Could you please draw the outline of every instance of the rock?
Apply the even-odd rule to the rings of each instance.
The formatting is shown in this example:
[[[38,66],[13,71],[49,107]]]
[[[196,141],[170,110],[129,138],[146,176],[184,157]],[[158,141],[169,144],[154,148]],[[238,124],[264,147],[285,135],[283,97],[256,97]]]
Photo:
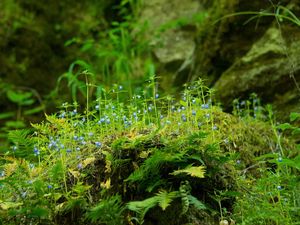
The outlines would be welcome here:
[[[254,44],[247,54],[237,61],[227,70],[223,73],[214,86],[217,91],[218,95],[225,107],[231,104],[232,101],[236,98],[247,98],[253,92],[259,93],[260,97],[266,102],[273,103],[276,105],[280,102],[284,107],[295,101],[299,107],[299,101],[296,100],[299,98],[300,90],[297,83],[300,79],[300,64],[299,60],[300,54],[300,32],[299,28],[291,25],[286,25],[282,30],[275,26],[270,27],[265,33],[261,39]],[[294,34],[289,37],[285,34]]]

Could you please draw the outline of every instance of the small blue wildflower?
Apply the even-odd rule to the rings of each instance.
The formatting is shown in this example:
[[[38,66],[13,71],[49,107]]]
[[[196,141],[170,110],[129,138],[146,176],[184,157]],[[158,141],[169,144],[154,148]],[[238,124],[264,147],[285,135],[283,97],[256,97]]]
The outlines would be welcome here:
[[[111,109],[114,110],[115,108],[114,104],[113,106],[112,104]]]
[[[47,187],[48,189],[52,189],[53,187],[50,183]]]
[[[180,113],[181,111],[180,107],[179,109],[178,107],[177,112]]]
[[[71,149],[67,149],[66,151],[67,153],[71,153],[73,151]]]
[[[152,107],[150,106],[148,106],[148,111],[151,112],[152,111]]]
[[[283,161],[282,157],[279,157],[278,160],[278,162],[282,162]]]
[[[82,141],[81,144],[82,145],[86,145],[88,143],[86,141]]]
[[[161,119],[165,118],[164,117],[161,113],[160,118]]]
[[[97,111],[100,109],[100,105],[96,105],[95,108]]]
[[[81,121],[84,123],[86,120],[84,116]]]
[[[277,188],[278,190],[282,190],[282,186],[278,185]]]
[[[65,118],[66,114],[65,111],[63,111],[59,114],[58,118]]]
[[[110,124],[111,122],[109,118],[106,119],[106,124]]]
[[[65,145],[64,147],[64,144],[61,144],[60,147],[62,149],[64,149]]]
[[[215,124],[212,129],[214,130],[218,130],[218,128]]]
[[[241,160],[237,160],[236,163],[236,164],[240,165],[238,164],[241,164]]]
[[[196,115],[196,111],[194,110],[192,110],[192,115],[195,116]]]
[[[225,140],[224,138],[224,143],[227,144],[229,144],[229,141],[227,137]]]
[[[246,102],[244,101],[243,100],[240,104],[241,106],[245,106]]]
[[[91,137],[95,134],[92,132],[90,132],[87,134]]]
[[[183,106],[180,108],[183,110],[185,110],[185,107]]]
[[[5,176],[5,172],[3,171],[0,172],[0,177],[4,177]]]
[[[198,128],[200,128],[203,124],[200,122],[198,122]]]
[[[118,90],[121,90],[123,89],[123,86],[121,85],[120,84],[118,88],[120,89]]]
[[[135,112],[133,112],[133,117],[137,117],[137,113]]]
[[[205,118],[209,119],[210,118],[210,114],[208,112],[206,115],[205,113]]]
[[[40,155],[40,153],[37,147],[34,147],[34,155],[36,156]]]
[[[195,104],[196,103],[196,99],[192,99],[192,104]]]
[[[82,169],[83,167],[82,163],[79,163],[77,166],[78,169]]]
[[[201,107],[203,109],[209,109],[209,104],[202,104]]]
[[[95,142],[96,147],[100,148],[102,145],[102,143],[97,141],[98,142]]]
[[[182,121],[185,122],[187,121],[187,119],[185,115],[186,114],[182,114],[181,117]]]
[[[34,182],[32,180],[28,180],[27,182],[28,184],[32,184]]]
[[[81,135],[78,139],[79,141],[83,141],[84,139],[83,135],[82,137]]]
[[[81,150],[80,147],[76,147],[76,150],[79,151]]]
[[[155,94],[155,98],[158,99],[159,98],[159,94]]]
[[[17,146],[13,146],[11,147],[14,152],[19,148]]]
[[[78,136],[76,135],[75,134],[73,138],[76,142],[78,140]]]
[[[77,109],[75,109],[72,111],[72,115],[76,115],[77,113]]]

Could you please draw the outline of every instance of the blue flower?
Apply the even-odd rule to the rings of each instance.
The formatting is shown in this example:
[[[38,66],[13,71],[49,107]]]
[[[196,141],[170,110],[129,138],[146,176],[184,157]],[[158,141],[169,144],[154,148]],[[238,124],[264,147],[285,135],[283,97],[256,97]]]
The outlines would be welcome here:
[[[283,161],[282,157],[279,157],[278,160],[278,162],[282,162]]]
[[[155,98],[158,99],[159,98],[159,94],[155,94]]]
[[[214,130],[218,130],[218,128],[215,124],[212,129]]]
[[[47,187],[48,189],[52,189],[53,187],[50,183]]]
[[[209,104],[202,104],[201,107],[203,109],[209,109]]]
[[[196,115],[196,111],[194,110],[192,110],[192,115],[195,116]]]
[[[282,186],[278,185],[277,188],[278,190],[282,190]]]
[[[95,108],[97,110],[99,110],[100,109],[100,105],[96,105]]]
[[[185,115],[186,114],[182,114],[181,117],[182,121],[185,122],[187,121],[187,119]]]
[[[77,166],[78,169],[82,169],[83,167],[82,163],[79,163]]]
[[[102,143],[97,141],[98,142],[95,142],[96,147],[99,147],[99,149],[102,145]]]
[[[34,155],[36,156],[40,155],[40,153],[37,147],[34,147]]]

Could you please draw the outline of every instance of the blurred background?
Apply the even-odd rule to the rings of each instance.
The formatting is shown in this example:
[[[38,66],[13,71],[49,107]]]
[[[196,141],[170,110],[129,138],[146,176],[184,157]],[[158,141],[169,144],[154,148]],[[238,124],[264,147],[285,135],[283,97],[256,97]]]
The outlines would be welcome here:
[[[65,102],[78,102],[83,108],[87,97],[95,99],[96,93],[114,85],[122,86],[128,93],[129,97],[138,92],[151,76],[156,75],[161,94],[175,94],[182,90],[184,84],[202,78],[207,86],[215,90],[215,98],[227,112],[231,112],[233,99],[246,100],[254,93],[266,104],[271,103],[279,120],[284,121],[292,111],[299,111],[300,51],[300,2],[291,0],[274,1],[268,0],[152,0],[87,0],[82,1],[62,0],[41,1],[31,0],[0,0],[0,134],[3,139],[9,130],[26,127],[29,123],[43,120],[45,113],[49,114],[56,111],[58,106]],[[87,83],[92,87],[86,92]]]

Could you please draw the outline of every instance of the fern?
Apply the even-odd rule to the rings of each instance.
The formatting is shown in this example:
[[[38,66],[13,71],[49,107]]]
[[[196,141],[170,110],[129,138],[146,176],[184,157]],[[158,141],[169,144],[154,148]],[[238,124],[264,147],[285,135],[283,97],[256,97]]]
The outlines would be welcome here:
[[[173,175],[177,175],[182,173],[186,173],[191,176],[193,177],[204,178],[205,168],[206,167],[202,166],[195,167],[191,165],[190,165],[184,169],[178,170],[175,171],[171,173]]]
[[[122,204],[122,201],[120,195],[116,195],[102,200],[86,214],[86,217],[93,222],[96,222],[100,224],[103,223],[109,225],[120,225],[124,224],[123,215],[122,215],[125,208]]]
[[[149,178],[159,174],[159,171],[161,167],[164,163],[173,163],[181,161],[184,155],[184,152],[175,153],[163,152],[160,150],[156,150],[153,155],[148,158],[142,165],[139,169],[135,170],[125,181],[135,182],[138,181],[148,180]]]
[[[28,136],[31,132],[31,130],[27,129],[20,129],[22,130],[18,130],[10,131],[8,134],[8,140],[14,144],[17,148],[14,152],[14,156],[20,157],[23,158],[28,157],[34,151],[32,150],[34,143],[33,145],[33,140],[28,138]]]
[[[133,211],[137,213],[139,217],[138,220],[141,225],[144,221],[144,217],[148,210],[158,205],[164,210],[168,207],[175,197],[176,198],[180,196],[180,195],[178,191],[168,192],[164,190],[163,190],[158,192],[155,196],[148,198],[142,201],[137,201],[129,202],[128,205],[128,209]]]
[[[189,208],[190,203],[189,198],[190,197],[188,197],[191,190],[191,189],[190,185],[188,181],[182,181],[179,189],[181,199],[182,203],[182,210],[181,215],[182,215],[186,214]]]

